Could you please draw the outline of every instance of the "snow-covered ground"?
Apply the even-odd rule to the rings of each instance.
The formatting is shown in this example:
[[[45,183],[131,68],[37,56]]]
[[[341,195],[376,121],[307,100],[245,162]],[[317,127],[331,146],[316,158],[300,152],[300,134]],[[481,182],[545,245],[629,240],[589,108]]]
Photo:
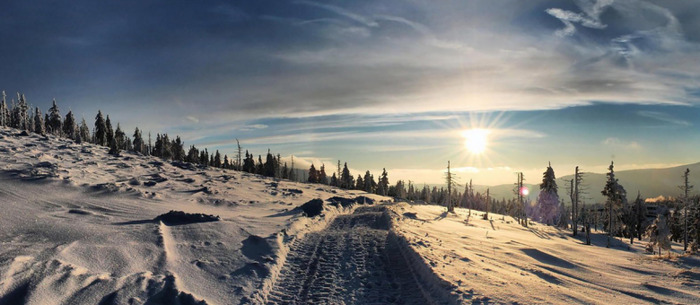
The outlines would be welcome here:
[[[574,303],[597,304],[640,304],[647,303],[700,304],[700,261],[698,257],[681,257],[669,260],[658,260],[655,255],[645,254],[642,241],[630,246],[628,241],[622,242],[617,240],[612,248],[605,248],[605,235],[593,234],[592,245],[584,245],[582,239],[573,238],[570,231],[564,231],[535,223],[528,228],[520,226],[510,217],[491,213],[488,221],[482,219],[483,212],[472,212],[468,220],[468,209],[456,209],[456,214],[447,214],[444,207],[428,205],[412,205],[401,203],[390,207],[396,214],[396,230],[441,279],[453,284],[452,293],[460,296],[463,303],[492,302],[496,303],[545,304],[567,304]],[[674,248],[678,251],[683,247],[676,244]]]
[[[233,171],[179,166],[153,158],[124,153],[119,157],[110,156],[104,147],[76,144],[69,140],[36,135],[22,136],[16,130],[0,128],[0,304],[165,304],[178,303],[237,304],[264,297],[279,269],[288,245],[308,232],[321,229],[337,214],[352,211],[328,206],[324,217],[308,218],[292,209],[314,198],[325,199],[336,196],[355,198],[360,192],[338,190],[323,186],[275,180]],[[152,219],[171,210],[219,215],[222,221],[167,226]]]
[[[345,208],[325,204],[323,216],[308,218],[295,208],[313,199],[369,197],[379,202],[388,198],[318,185],[280,181],[228,170],[200,168],[127,153],[118,157],[107,155],[107,148],[56,138],[33,135],[23,136],[16,130],[0,128],[0,304],[285,304],[290,302],[344,304],[385,303],[415,304],[502,303],[577,303],[622,304],[661,303],[700,304],[700,263],[695,256],[662,261],[644,253],[642,244],[628,245],[618,240],[611,250],[604,247],[604,236],[595,235],[591,247],[571,237],[569,232],[536,224],[525,229],[508,217],[492,214],[490,221],[481,220],[481,213],[458,209],[456,214],[446,214],[440,206],[379,203],[373,205],[357,204]],[[180,224],[164,223],[152,219],[171,210],[218,215],[221,221]]]

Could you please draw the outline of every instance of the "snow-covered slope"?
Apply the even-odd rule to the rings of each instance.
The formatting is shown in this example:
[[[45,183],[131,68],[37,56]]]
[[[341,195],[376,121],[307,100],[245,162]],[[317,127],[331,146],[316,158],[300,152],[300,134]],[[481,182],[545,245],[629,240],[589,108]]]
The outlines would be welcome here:
[[[87,144],[79,145],[69,140],[35,135],[22,135],[16,130],[0,128],[0,304],[200,304],[240,304],[259,297],[270,287],[284,257],[287,245],[307,233],[322,228],[333,215],[351,211],[326,205],[325,216],[309,218],[292,209],[314,198],[326,199],[335,196],[354,198],[361,193],[334,189],[325,186],[279,181],[233,171],[197,168],[187,164],[174,164],[154,158],[125,153],[118,157],[109,155],[106,148]],[[166,225],[152,219],[171,210],[218,215],[221,221],[174,225]]]
[[[446,282],[453,284],[451,292],[460,295],[464,303],[553,304],[649,304],[667,303],[676,304],[700,304],[700,260],[697,256],[681,257],[669,260],[659,260],[655,255],[645,254],[642,241],[630,246],[627,241],[616,240],[613,247],[606,248],[604,235],[593,234],[592,245],[584,245],[582,239],[571,238],[571,232],[535,223],[528,228],[520,226],[511,217],[491,214],[488,220],[482,220],[483,212],[472,212],[470,217],[467,209],[456,209],[456,214],[445,213],[445,208],[431,205],[412,205],[401,203],[390,207],[395,213],[396,231],[423,261],[413,265],[429,265],[434,273]],[[676,253],[681,252],[683,246],[675,244]]]

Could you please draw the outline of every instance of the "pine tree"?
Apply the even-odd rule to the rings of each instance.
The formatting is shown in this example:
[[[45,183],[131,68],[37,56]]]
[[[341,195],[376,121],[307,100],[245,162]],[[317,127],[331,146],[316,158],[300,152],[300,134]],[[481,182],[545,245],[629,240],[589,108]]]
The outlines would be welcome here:
[[[220,153],[218,150],[216,150],[214,156],[214,162],[213,166],[219,168],[222,166],[222,161]]]
[[[558,193],[558,188],[556,182],[555,174],[550,163],[543,175],[543,180],[540,186],[540,192],[537,199],[537,205],[533,217],[536,220],[548,225],[552,225],[557,223],[559,216],[560,209]]]
[[[286,162],[285,162],[283,167],[282,170],[282,174],[281,178],[284,179],[289,179],[289,169]]]
[[[322,164],[322,165],[319,171],[318,172],[318,183],[324,184],[326,185],[329,183],[327,175],[325,171],[325,164]]]
[[[263,175],[267,176],[268,177],[275,177],[275,165],[276,161],[275,161],[273,156],[270,151],[270,149],[269,148],[266,156],[266,160],[263,167]]]
[[[193,145],[191,145],[188,151],[187,156],[185,160],[186,162],[195,163],[199,163],[199,152],[197,148]]]
[[[386,196],[388,192],[389,185],[388,174],[385,168],[384,168],[378,183],[377,192],[379,195]]]
[[[109,148],[110,146],[109,154],[116,156],[118,156],[120,152],[119,146],[118,146],[116,138],[113,137],[110,143]]]
[[[34,132],[38,134],[44,135],[45,134],[45,130],[44,123],[41,112],[38,106],[37,108],[36,106],[35,111],[34,128]]]
[[[136,127],[133,136],[133,151],[142,154],[144,153],[144,148],[145,144],[143,139],[142,134],[138,127]]]
[[[105,138],[107,143],[111,143],[112,139],[114,139],[114,131],[112,127],[111,121],[109,115],[107,115],[106,118],[105,124],[106,128]]]
[[[90,142],[90,131],[88,126],[83,116],[79,130],[81,140],[84,142]]]
[[[242,161],[242,149],[240,143],[238,139],[236,139],[237,147],[237,156],[236,161],[237,159],[236,167],[235,169],[239,171],[243,170],[242,167],[243,166]]]
[[[312,163],[309,170],[308,175],[308,182],[311,183],[318,183],[318,174],[316,169],[313,163]]]
[[[653,250],[653,247],[658,247],[659,251],[659,257],[662,253],[661,249],[669,250],[669,254],[671,249],[670,232],[669,227],[667,223],[668,211],[664,211],[663,213],[657,215],[657,217],[653,223],[648,229],[646,234],[649,238],[649,245]]]
[[[68,138],[70,139],[74,139],[76,138],[76,134],[77,124],[74,116],[71,110],[67,114],[63,123],[63,135]]]
[[[364,183],[363,190],[368,193],[373,193],[373,184],[377,183],[373,181],[374,179],[369,170],[366,171],[363,181],[364,181]]]
[[[6,94],[4,90],[2,92],[2,98],[0,101],[0,126],[5,127],[9,126],[9,111],[6,102]]]
[[[117,129],[115,130],[115,134],[114,136],[117,147],[120,151],[126,149],[126,136],[124,132],[122,130],[120,126],[120,123],[117,123]]]
[[[95,126],[94,133],[95,131],[95,138],[93,142],[95,144],[104,146],[108,143],[107,140],[107,128],[106,123],[102,114],[100,110],[98,110],[98,113],[96,117]]]
[[[354,187],[354,189],[359,190],[363,190],[364,186],[364,182],[362,177],[359,173]]]
[[[259,175],[264,175],[264,164],[262,161],[261,155],[259,155],[257,165],[256,163],[255,173]]]
[[[336,176],[336,173],[334,172],[330,180],[330,185],[333,186],[337,186],[338,184],[338,180]]]
[[[172,160],[183,162],[185,158],[184,143],[181,139],[180,136],[176,136],[176,137],[171,143],[170,147]]]
[[[607,179],[606,184],[601,192],[605,196],[607,197],[606,206],[608,217],[607,221],[608,227],[608,232],[607,247],[610,246],[611,239],[616,230],[615,220],[618,218],[618,213],[620,209],[626,202],[626,190],[619,184],[618,179],[615,178],[614,168],[614,164],[612,161],[607,174],[606,173]]]
[[[53,99],[52,106],[49,110],[49,120],[48,122],[50,129],[46,131],[56,135],[61,135],[62,131],[62,118],[60,114],[60,112],[55,99]]]
[[[341,179],[341,188],[350,189],[354,188],[354,179],[352,175],[351,175],[347,166],[347,162],[345,162],[342,172]]]
[[[229,159],[227,155],[224,155],[224,159],[222,167],[225,169],[229,169],[231,168]]]

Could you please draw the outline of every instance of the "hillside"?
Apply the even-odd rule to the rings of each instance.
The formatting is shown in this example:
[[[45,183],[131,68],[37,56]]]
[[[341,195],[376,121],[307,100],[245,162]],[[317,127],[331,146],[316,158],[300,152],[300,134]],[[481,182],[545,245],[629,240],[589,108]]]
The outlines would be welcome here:
[[[692,164],[668,168],[656,169],[644,169],[617,171],[615,172],[620,184],[627,190],[629,200],[634,200],[638,190],[643,198],[652,198],[660,196],[669,197],[678,197],[680,193],[679,187],[682,183],[682,176],[686,168],[690,169],[690,185],[700,185],[700,163]],[[586,203],[599,203],[605,200],[600,192],[605,184],[607,178],[605,173],[590,173],[584,172],[583,196]],[[475,190],[483,193],[488,187],[493,198],[513,198],[514,185],[510,184],[493,186],[475,186]],[[558,177],[560,199],[564,197],[566,205],[571,203],[566,188],[573,175]],[[529,199],[536,200],[539,190],[540,177],[526,177],[526,185],[530,190]]]
[[[118,157],[107,154],[107,148],[88,144],[76,144],[70,140],[50,136],[22,135],[17,130],[0,128],[0,283],[0,304],[204,304],[237,304],[262,295],[279,266],[290,243],[309,232],[323,228],[334,214],[351,212],[351,208],[326,206],[323,217],[308,218],[295,208],[315,198],[323,200],[337,196],[351,199],[357,197],[359,192],[339,190],[324,186],[280,181],[234,171],[195,167],[189,164],[172,163],[127,152]],[[218,215],[221,221],[194,223],[170,223],[153,219],[171,210]],[[381,201],[379,196],[368,195]]]

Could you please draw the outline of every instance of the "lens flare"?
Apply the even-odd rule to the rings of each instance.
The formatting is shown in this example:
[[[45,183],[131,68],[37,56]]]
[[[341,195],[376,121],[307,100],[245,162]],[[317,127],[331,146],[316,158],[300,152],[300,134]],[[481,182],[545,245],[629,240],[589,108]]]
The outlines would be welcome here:
[[[529,194],[529,190],[528,188],[523,186],[520,190],[521,195],[524,196],[528,196]]]

